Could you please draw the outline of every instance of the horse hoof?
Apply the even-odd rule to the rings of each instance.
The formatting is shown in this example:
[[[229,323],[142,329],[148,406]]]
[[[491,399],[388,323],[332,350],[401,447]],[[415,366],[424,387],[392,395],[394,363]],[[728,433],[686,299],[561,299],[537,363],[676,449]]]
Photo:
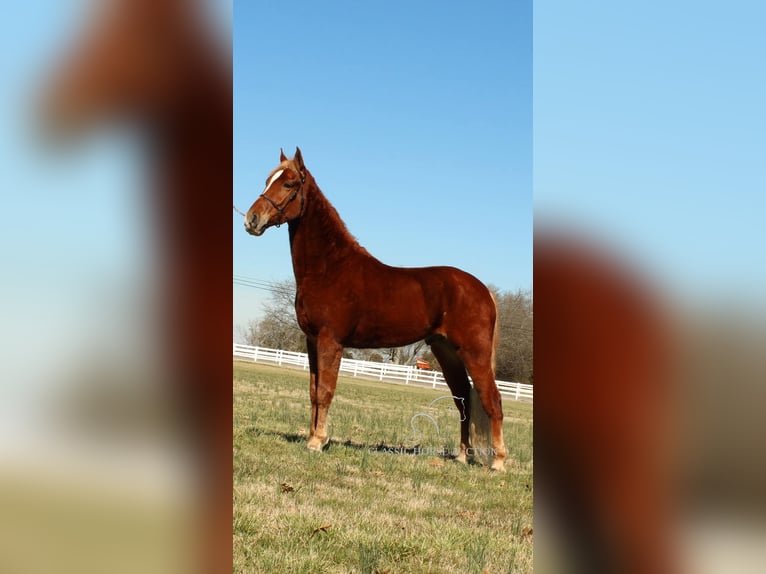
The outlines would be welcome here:
[[[307,447],[311,451],[321,452],[326,445],[329,441],[329,437],[325,438],[324,441],[316,437],[312,437],[308,440]]]
[[[455,460],[460,463],[463,464],[467,464],[467,460],[466,453],[464,452],[460,452],[462,453],[458,454]]]

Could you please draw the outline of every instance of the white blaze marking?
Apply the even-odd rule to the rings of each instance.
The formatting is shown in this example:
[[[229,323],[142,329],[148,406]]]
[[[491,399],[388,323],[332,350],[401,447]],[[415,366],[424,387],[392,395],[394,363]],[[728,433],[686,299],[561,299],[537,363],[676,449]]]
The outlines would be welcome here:
[[[281,175],[284,171],[284,169],[280,169],[271,177],[267,183],[264,193],[266,193],[270,187]]]

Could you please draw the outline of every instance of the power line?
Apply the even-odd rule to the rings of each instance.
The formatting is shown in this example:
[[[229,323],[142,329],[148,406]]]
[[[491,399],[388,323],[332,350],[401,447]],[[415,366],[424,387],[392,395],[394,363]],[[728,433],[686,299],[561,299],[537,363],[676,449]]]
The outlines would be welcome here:
[[[254,278],[235,274],[233,277],[233,282],[234,284],[258,289],[277,294],[288,296],[294,295],[294,289],[281,283]]]

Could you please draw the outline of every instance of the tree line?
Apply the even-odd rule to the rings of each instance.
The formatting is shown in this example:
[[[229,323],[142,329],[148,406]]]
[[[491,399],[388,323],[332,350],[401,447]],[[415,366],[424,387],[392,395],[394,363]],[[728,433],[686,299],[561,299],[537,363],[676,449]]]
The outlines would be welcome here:
[[[497,302],[499,325],[499,341],[496,357],[496,375],[498,379],[533,384],[533,357],[532,353],[533,311],[531,292],[523,290],[504,292],[490,285]],[[295,295],[295,285],[293,280],[286,280],[275,284],[268,302],[264,304],[264,316],[259,320],[252,320],[244,327],[239,327],[239,335],[247,344],[299,352],[306,352],[305,338],[296,321],[294,305]],[[418,357],[425,360],[438,369],[438,363],[425,342],[420,341],[404,347],[377,349],[344,349],[344,357],[371,361],[388,362],[399,364],[413,364]]]

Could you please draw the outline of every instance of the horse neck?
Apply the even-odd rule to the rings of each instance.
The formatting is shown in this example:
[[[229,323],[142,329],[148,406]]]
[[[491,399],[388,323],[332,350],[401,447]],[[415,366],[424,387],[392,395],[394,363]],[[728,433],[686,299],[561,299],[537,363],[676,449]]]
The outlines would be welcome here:
[[[308,277],[321,277],[331,280],[333,270],[343,263],[348,264],[348,259],[371,257],[349,232],[335,209],[322,193],[311,176],[307,178],[308,189],[306,191],[304,212],[301,217],[289,222],[290,241],[294,272],[298,285]]]
[[[199,83],[197,91],[191,91],[173,111],[157,121],[153,135],[157,153],[155,168],[156,186],[155,200],[158,204],[164,237],[172,252],[172,258],[181,264],[194,265],[194,259],[207,254],[211,246],[224,244],[231,239],[223,234],[224,226],[210,225],[211,217],[224,219],[223,212],[226,201],[217,201],[228,196],[232,187],[231,161],[232,149],[224,143],[232,141],[232,116],[230,83],[225,70],[219,70],[215,75],[213,70]]]

